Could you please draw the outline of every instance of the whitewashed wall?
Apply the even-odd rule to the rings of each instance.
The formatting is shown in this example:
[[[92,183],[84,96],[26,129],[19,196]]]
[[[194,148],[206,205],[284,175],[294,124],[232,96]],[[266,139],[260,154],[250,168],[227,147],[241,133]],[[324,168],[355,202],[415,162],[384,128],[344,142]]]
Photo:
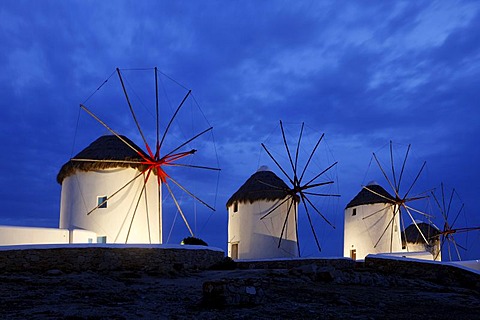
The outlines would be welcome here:
[[[369,254],[396,252],[402,252],[401,232],[399,215],[397,214],[394,220],[394,226],[393,239],[391,232],[391,225],[387,230],[376,247],[375,245],[392,218],[393,214],[393,206],[381,202],[376,204],[369,204],[352,207],[345,209],[344,246],[344,257],[351,257],[351,250],[356,250],[356,259],[363,259]],[[375,212],[378,213],[368,218],[362,219]],[[356,210],[356,215],[352,215],[355,208]],[[392,242],[392,247],[389,246]]]
[[[159,190],[156,177],[152,173],[147,183],[145,191],[141,194],[145,179],[141,176],[125,187],[126,183],[139,174],[138,170],[131,168],[118,168],[87,172],[78,171],[75,175],[65,178],[62,184],[60,214],[60,229],[84,229],[96,233],[98,237],[106,236],[106,243],[161,243],[161,205],[159,205]],[[87,213],[97,206],[97,199],[100,195],[111,197],[107,203],[107,208],[99,208],[87,215]]]
[[[282,200],[275,201],[257,201],[252,204],[248,203],[238,203],[238,211],[234,213],[234,204],[228,208],[229,219],[228,226],[228,255],[232,258],[232,245],[238,244],[238,259],[260,259],[294,257],[298,257],[298,252],[296,240],[295,221],[295,214],[293,209],[297,204],[292,206],[282,240],[280,248],[278,248],[279,239],[286,216],[290,201],[288,201],[282,205],[266,218],[262,220],[260,218],[266,214],[272,208],[279,204]]]
[[[69,243],[69,231],[60,229],[52,228],[21,227],[13,226],[0,226],[0,246],[13,245],[36,244],[54,244]]]

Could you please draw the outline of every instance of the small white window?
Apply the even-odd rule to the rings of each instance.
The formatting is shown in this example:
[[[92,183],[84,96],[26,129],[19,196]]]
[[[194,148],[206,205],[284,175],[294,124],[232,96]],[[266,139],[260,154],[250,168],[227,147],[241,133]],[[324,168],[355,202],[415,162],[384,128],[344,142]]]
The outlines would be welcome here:
[[[97,207],[100,208],[107,208],[107,196],[98,196],[97,199]]]
[[[97,239],[97,243],[105,243],[103,244],[107,243],[107,237],[105,236],[98,236]]]
[[[238,212],[238,202],[234,202],[233,212]]]
[[[352,216],[356,216],[356,208],[354,208],[352,214]]]

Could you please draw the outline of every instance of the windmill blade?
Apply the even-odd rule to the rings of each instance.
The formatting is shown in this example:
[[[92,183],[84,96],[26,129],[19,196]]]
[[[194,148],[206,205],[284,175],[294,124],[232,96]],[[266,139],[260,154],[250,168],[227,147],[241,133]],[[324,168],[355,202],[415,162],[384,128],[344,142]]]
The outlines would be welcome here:
[[[274,162],[281,171],[290,182],[293,185],[295,185],[294,182],[289,176],[286,172],[280,165],[277,161],[272,155],[263,143],[261,143],[262,146],[269,156]]]
[[[441,213],[443,218],[446,223],[447,221],[447,217],[445,212],[440,203],[438,199],[433,191],[431,191],[432,197],[433,195],[434,200],[438,207],[440,212]]]
[[[304,201],[302,201],[309,223],[312,232],[315,240],[315,242],[319,251],[321,252],[321,248],[312,222],[310,214],[303,195],[301,192],[300,195]]]
[[[295,168],[291,155],[286,138],[284,130],[282,121],[280,119],[280,127],[283,139],[284,144],[288,157],[294,176],[293,180],[295,186],[298,182],[298,180],[296,174]]]
[[[374,248],[376,248],[385,234],[388,229],[393,222],[395,217],[395,214],[390,220],[386,227],[383,231],[376,243],[375,242]],[[392,227],[393,229],[393,224]]]
[[[458,249],[458,246],[454,238],[453,237],[452,235],[452,241],[455,251],[457,254],[457,256],[460,262],[462,260],[461,257],[460,253]]]
[[[318,174],[308,182],[304,185],[308,185],[325,173],[328,171],[336,165],[338,164],[338,161],[335,162],[324,170]]]
[[[80,104],[80,108],[84,110],[85,111],[102,125],[126,145],[131,149],[137,153],[139,155],[146,160],[148,160],[143,153],[136,149],[111,128],[103,121],[92,112],[85,106],[82,104]]]
[[[392,199],[385,196],[377,192],[372,189],[371,189],[367,186],[362,186],[363,189],[365,189],[370,192],[388,201],[387,202],[387,203],[391,203],[394,202]]]
[[[402,230],[405,241],[405,243],[406,251],[409,252],[407,237],[406,228],[404,218],[402,214],[399,214],[400,218],[401,226],[401,230]]]
[[[155,158],[149,146],[141,128],[133,109],[132,105],[129,98],[124,82],[119,68],[116,68],[117,73],[119,77],[124,94],[126,98],[127,103],[134,121],[145,145],[148,152],[151,158]]]
[[[362,218],[362,220],[368,219],[369,218],[383,211],[389,210],[391,207],[395,205],[396,204],[391,203],[387,205],[389,206],[387,207],[385,207],[378,210]]]
[[[146,184],[152,171],[152,169],[149,169],[147,175],[148,176],[144,179],[144,183],[141,190],[140,194],[136,203],[134,211],[130,223],[126,237],[125,242],[126,245],[128,243],[128,239],[130,234],[134,219],[136,215],[138,208],[139,205],[142,198],[143,193],[145,192]]]
[[[406,212],[407,212],[412,221],[412,222],[415,226],[424,240],[427,245],[428,243],[428,242],[426,238],[421,230],[418,226],[418,225],[407,207],[403,204],[402,203],[402,207],[404,207]]]
[[[176,117],[178,113],[188,97],[191,93],[191,91],[190,89],[183,99],[173,115],[170,120],[162,136],[162,138],[160,142],[157,147],[156,153],[158,153],[162,146],[165,138],[171,125]]]
[[[264,185],[270,187],[275,190],[282,190],[280,191],[290,192],[291,190],[292,189],[281,188],[277,186],[267,183],[259,179],[256,179],[257,183],[258,181],[259,183]]]
[[[397,194],[399,193],[400,186],[404,171],[406,163],[411,146],[411,144],[409,144],[407,148],[406,152],[402,166],[401,171],[399,177],[398,183],[398,187]]]
[[[203,166],[193,165],[187,164],[173,163],[169,163],[168,166],[179,167],[186,167],[191,168],[202,169],[216,171],[221,171],[221,169],[219,168]]]
[[[302,192],[306,195],[318,196],[327,197],[339,197],[342,195],[338,194],[328,194],[320,193],[306,192]]]
[[[455,243],[455,246],[465,251],[468,251],[467,248],[457,243],[453,236],[453,234],[451,237],[453,242]]]
[[[463,210],[465,205],[463,202],[458,212],[457,211],[457,216],[456,214],[455,218],[450,226],[453,227],[457,220],[460,214]]]
[[[165,185],[175,204],[179,213],[184,221],[185,224],[192,237],[194,237],[194,234],[183,212],[181,208],[168,183],[164,183],[163,185]]]
[[[448,251],[449,261],[452,261],[451,250],[450,245],[450,241],[446,241],[448,242],[447,245]]]
[[[326,181],[328,182],[324,182],[311,185],[305,185],[300,188],[301,191],[321,186],[332,184],[335,182],[333,181]]]
[[[305,202],[305,199],[319,215],[334,229],[336,229],[334,225],[320,212],[312,202],[308,199],[303,192],[300,192],[300,194],[302,198]]]
[[[394,190],[396,197],[400,198],[398,193],[395,187],[392,183],[388,177],[388,176],[380,163],[375,153],[373,153],[373,156],[382,173],[390,186],[390,187]]]
[[[297,206],[294,206],[295,222],[295,236],[297,248],[298,255],[301,256],[300,250],[300,246],[298,234],[298,215]]]
[[[301,140],[303,133],[304,127],[304,123],[302,122],[301,128],[298,141],[297,144],[295,159],[294,173],[296,177],[297,170],[298,160],[300,146]]]
[[[282,205],[286,202],[291,199],[293,200],[293,197],[291,196],[284,199],[267,212],[265,215],[260,218],[260,220],[262,220],[268,216],[272,213]]]
[[[159,103],[158,84],[158,71],[157,67],[154,67],[155,85],[155,99],[156,119],[156,136],[155,149],[156,147],[155,159],[158,159],[159,153]]]
[[[426,164],[426,161],[424,161],[422,166],[420,170],[415,178],[407,192],[405,194],[404,199],[407,198],[407,197],[409,193],[412,189],[415,184],[420,176]]]
[[[151,244],[152,242],[151,238],[150,221],[148,205],[146,205],[145,209],[146,215],[146,219],[148,234],[149,243]],[[148,203],[147,192],[144,193],[145,198],[145,202],[146,204]],[[147,181],[145,178],[145,184],[146,186]]]
[[[281,245],[282,238],[284,234],[285,229],[288,222],[288,218],[292,207],[294,203],[294,201],[291,201],[287,211],[286,217],[284,221],[283,225],[279,239],[278,246],[279,249]]]
[[[403,199],[404,202],[410,202],[418,200],[426,199],[430,197],[427,195],[423,196],[417,196]]]
[[[435,257],[434,256],[434,261],[438,261],[437,260],[441,253],[443,249],[446,237],[442,234],[441,237],[441,243],[440,248]]]
[[[391,166],[395,189],[397,194],[399,191],[399,185],[397,185],[395,170],[394,164],[393,149],[392,142],[390,139],[390,152]]]
[[[169,156],[181,148],[199,137],[204,134],[212,130],[213,128],[214,127],[210,127],[197,134],[193,137],[189,139],[185,142],[183,143],[179,146],[174,149],[164,156],[162,158],[168,157]]]
[[[323,133],[315,145],[304,167],[301,175],[299,179],[299,183],[301,183],[302,180],[306,171],[306,170],[309,165],[311,160],[317,149],[325,134]]]
[[[449,203],[447,209],[447,218],[450,212],[451,205],[453,200],[454,193],[456,193],[455,188],[453,188],[450,196]],[[442,182],[442,186],[443,188],[443,184]]]
[[[405,202],[403,205],[410,210],[420,214],[424,216],[429,218],[433,218],[433,216],[424,212],[423,212],[419,210],[406,205]]]
[[[170,177],[169,176],[169,180],[173,182],[176,185],[182,190],[190,196],[208,208],[213,211],[217,211],[215,209],[204,201],[199,198],[191,192],[189,191],[174,179]]]

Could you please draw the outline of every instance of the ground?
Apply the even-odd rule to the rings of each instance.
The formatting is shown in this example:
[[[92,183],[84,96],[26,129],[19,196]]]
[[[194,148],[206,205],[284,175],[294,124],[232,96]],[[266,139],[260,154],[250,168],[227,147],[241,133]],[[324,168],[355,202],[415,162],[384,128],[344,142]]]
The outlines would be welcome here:
[[[142,272],[122,272],[96,273],[90,272],[64,273],[54,269],[42,274],[24,273],[0,273],[0,318],[5,319],[196,319],[317,319],[383,319],[387,318],[406,319],[418,318],[425,319],[478,319],[480,312],[480,293],[475,290],[458,287],[446,286],[408,279],[387,279],[371,274],[367,277],[368,272],[351,274],[347,277],[337,276],[335,280],[310,277],[308,272],[287,270],[243,270],[186,272],[167,275]],[[262,285],[265,294],[263,299],[258,305],[214,307],[205,305],[202,301],[203,282],[221,280],[257,279]],[[352,281],[363,277],[366,281]]]

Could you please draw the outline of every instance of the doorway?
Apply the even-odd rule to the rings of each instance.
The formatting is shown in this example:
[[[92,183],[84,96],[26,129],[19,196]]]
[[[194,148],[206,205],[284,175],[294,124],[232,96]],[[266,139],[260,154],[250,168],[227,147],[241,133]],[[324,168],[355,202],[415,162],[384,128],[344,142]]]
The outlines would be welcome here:
[[[238,259],[238,243],[235,243],[231,245],[231,258],[235,260]]]

